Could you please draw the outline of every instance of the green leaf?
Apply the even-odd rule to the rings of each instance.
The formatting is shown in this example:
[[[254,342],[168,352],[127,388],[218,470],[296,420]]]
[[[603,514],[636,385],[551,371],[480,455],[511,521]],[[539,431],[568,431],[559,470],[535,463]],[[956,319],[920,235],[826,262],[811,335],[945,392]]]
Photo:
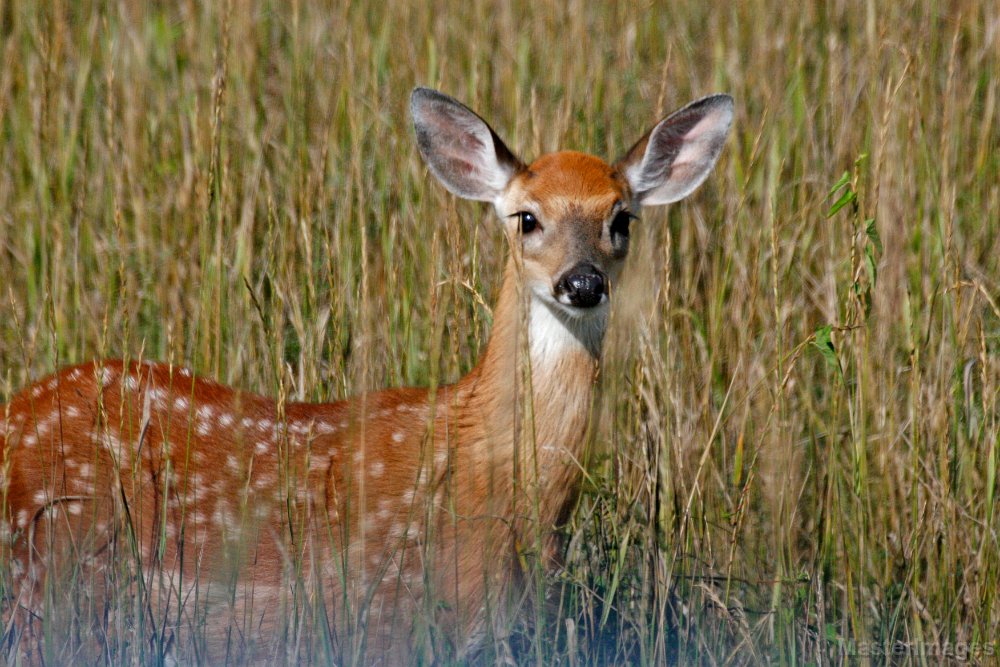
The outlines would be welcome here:
[[[833,216],[845,206],[850,203],[856,201],[856,193],[852,190],[849,187],[830,208],[825,216],[829,218]]]
[[[883,252],[883,245],[876,225],[875,218],[870,218],[865,221],[865,228],[866,234],[870,242],[874,245],[875,249],[880,256]]]
[[[873,247],[872,243],[865,246],[864,250],[866,266],[871,287],[875,286],[877,282],[877,270]]]
[[[834,184],[828,193],[827,198],[832,198],[836,193],[850,182],[850,172],[845,171],[838,181]]]
[[[843,379],[843,375],[838,356],[831,337],[832,331],[832,325],[825,325],[818,328],[815,332],[814,339],[811,343],[820,353],[828,365],[836,371],[838,375]]]

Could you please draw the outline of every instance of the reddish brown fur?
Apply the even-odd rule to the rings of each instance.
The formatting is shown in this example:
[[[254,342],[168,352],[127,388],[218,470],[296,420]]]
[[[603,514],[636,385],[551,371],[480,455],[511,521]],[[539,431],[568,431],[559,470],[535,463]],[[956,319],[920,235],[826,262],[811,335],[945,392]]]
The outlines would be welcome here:
[[[345,661],[399,663],[411,659],[410,645],[445,648],[445,659],[473,648],[491,620],[502,637],[504,614],[524,588],[516,585],[525,563],[552,555],[555,531],[574,503],[582,474],[596,374],[612,289],[628,249],[628,223],[638,205],[667,204],[691,193],[713,167],[732,120],[733,99],[723,95],[702,98],[662,121],[617,166],[578,152],[554,152],[525,167],[477,115],[448,96],[418,87],[410,99],[420,153],[444,186],[459,196],[495,204],[513,251],[496,306],[491,340],[477,366],[456,384],[438,390],[394,389],[331,404],[287,404],[230,389],[163,364],[99,362],[68,368],[23,390],[3,410],[0,433],[3,456],[0,481],[6,500],[0,520],[1,547],[10,548],[17,594],[3,606],[19,632],[37,630],[39,615],[59,610],[64,580],[82,577],[88,594],[115,596],[107,611],[147,620],[161,638],[172,634],[191,660],[270,660],[284,650],[301,659],[301,645],[289,623],[327,628]],[[428,626],[441,631],[426,642]],[[47,605],[43,588],[56,599]]]
[[[604,318],[593,321],[595,344],[540,328],[529,343],[520,324],[537,304],[518,284],[551,283],[569,263],[592,257],[615,274],[619,264],[601,232],[612,207],[629,196],[618,172],[599,159],[573,152],[541,157],[517,177],[507,196],[507,207],[540,204],[549,239],[544,249],[522,248],[507,267],[490,342],[478,366],[457,384],[441,389],[433,406],[427,390],[395,389],[332,404],[289,403],[281,415],[272,400],[234,390],[161,364],[99,362],[68,368],[23,390],[9,405],[2,437],[7,487],[6,524],[12,537],[14,563],[22,574],[19,608],[40,611],[39,585],[49,568],[121,551],[124,531],[135,530],[143,569],[173,576],[171,585],[151,586],[156,605],[177,605],[177,591],[190,592],[196,584],[237,576],[236,601],[203,600],[212,610],[209,637],[221,640],[228,628],[266,637],[280,623],[277,599],[299,576],[310,586],[322,585],[341,645],[351,647],[353,624],[339,600],[370,610],[366,633],[369,656],[404,656],[417,612],[425,611],[455,640],[455,651],[469,645],[484,631],[485,610],[510,591],[526,553],[536,547],[539,535],[546,544],[577,495]],[[531,348],[531,412],[527,411],[524,351]],[[253,601],[255,612],[248,618],[239,600]],[[93,566],[99,572],[108,565],[98,557]]]
[[[561,151],[543,155],[529,165],[527,171],[519,175],[518,179],[526,192],[540,202],[547,201],[551,196],[567,197],[579,200],[585,200],[593,198],[626,197],[627,186],[617,169],[596,156],[576,151]]]
[[[588,261],[604,268],[613,281],[617,278],[621,258],[613,255],[609,236],[605,231],[609,216],[616,204],[627,206],[633,197],[626,182],[617,168],[592,155],[573,151],[562,151],[541,156],[514,178],[504,199],[504,208],[510,213],[527,210],[536,214],[545,226],[545,243],[539,246],[527,243],[520,247],[524,281],[549,283],[577,262]],[[508,229],[515,248],[516,224],[511,220]]]

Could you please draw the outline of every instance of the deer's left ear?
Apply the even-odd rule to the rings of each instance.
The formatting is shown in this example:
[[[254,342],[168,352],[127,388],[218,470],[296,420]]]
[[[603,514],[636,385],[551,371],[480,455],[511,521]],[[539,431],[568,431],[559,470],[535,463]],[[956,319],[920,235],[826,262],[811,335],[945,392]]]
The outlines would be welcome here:
[[[634,145],[615,165],[624,175],[637,199],[643,205],[657,205],[675,202],[689,195],[703,182],[716,163],[732,123],[734,103],[729,95],[720,94],[703,98],[688,105],[664,119]]]

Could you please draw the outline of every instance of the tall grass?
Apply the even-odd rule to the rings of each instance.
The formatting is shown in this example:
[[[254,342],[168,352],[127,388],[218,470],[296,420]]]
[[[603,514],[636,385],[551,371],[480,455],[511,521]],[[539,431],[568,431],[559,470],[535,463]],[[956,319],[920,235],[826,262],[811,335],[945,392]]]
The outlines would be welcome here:
[[[734,135],[709,183],[683,205],[646,213],[636,232],[606,349],[595,451],[583,497],[568,528],[567,568],[546,582],[555,610],[510,649],[527,660],[563,662],[837,663],[858,660],[933,663],[935,651],[967,651],[985,661],[998,654],[1000,555],[996,493],[1000,328],[1000,10],[993,2],[795,3],[754,0],[739,3],[435,2],[31,2],[0,0],[0,367],[4,397],[61,364],[110,355],[171,360],[245,389],[296,399],[331,400],[382,387],[450,382],[472,367],[488,336],[491,302],[507,249],[490,210],[454,200],[432,182],[417,155],[405,110],[415,84],[438,86],[481,112],[526,158],[562,146],[615,157],[664,113],[708,92],[727,91],[739,102]],[[147,660],[138,639],[109,661]],[[52,656],[70,656],[72,639],[52,635]]]

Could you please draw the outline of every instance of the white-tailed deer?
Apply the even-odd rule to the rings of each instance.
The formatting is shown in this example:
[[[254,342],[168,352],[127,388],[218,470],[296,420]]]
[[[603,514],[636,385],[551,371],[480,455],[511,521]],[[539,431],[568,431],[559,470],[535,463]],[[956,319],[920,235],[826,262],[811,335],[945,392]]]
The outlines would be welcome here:
[[[198,660],[220,649],[269,651],[274,633],[293,641],[292,620],[308,606],[310,623],[323,626],[327,641],[357,660],[370,661],[388,651],[398,659],[427,627],[447,638],[456,653],[476,643],[517,585],[526,550],[540,556],[577,496],[596,375],[610,298],[629,246],[629,226],[642,206],[667,204],[689,195],[713,168],[732,122],[733,102],[727,95],[706,96],[661,121],[614,164],[579,152],[557,152],[523,164],[480,117],[454,99],[420,87],[412,93],[411,110],[420,152],[436,177],[457,196],[493,203],[511,247],[486,351],[470,374],[432,394],[423,389],[392,389],[330,404],[287,404],[225,387],[163,363],[102,361],[71,367],[24,389],[0,410],[3,494],[2,534],[16,583],[5,604],[14,630],[37,623],[58,607],[64,579],[87,580],[105,596],[128,591],[158,637],[205,630]]]

